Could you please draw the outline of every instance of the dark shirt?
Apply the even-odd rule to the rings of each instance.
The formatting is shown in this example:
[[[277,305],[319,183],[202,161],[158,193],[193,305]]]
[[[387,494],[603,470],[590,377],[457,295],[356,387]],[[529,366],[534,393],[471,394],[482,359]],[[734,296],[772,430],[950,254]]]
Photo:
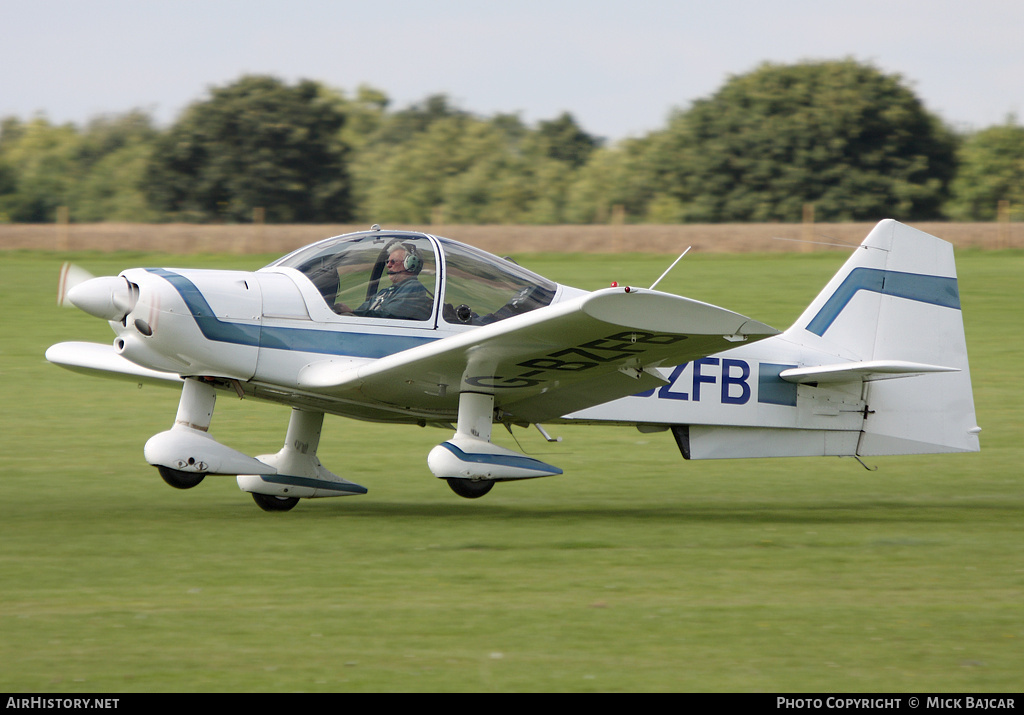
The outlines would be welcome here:
[[[433,300],[426,288],[417,280],[410,279],[379,292],[352,312],[357,316],[374,317],[413,320],[425,320],[431,315]]]

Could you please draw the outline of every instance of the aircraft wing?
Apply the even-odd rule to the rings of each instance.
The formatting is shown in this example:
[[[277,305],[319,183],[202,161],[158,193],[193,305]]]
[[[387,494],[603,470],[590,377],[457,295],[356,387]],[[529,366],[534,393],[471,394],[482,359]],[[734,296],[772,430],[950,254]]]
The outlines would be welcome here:
[[[738,342],[762,339],[778,333],[775,329],[736,313],[705,303],[657,291],[611,287],[353,367],[340,360],[317,361],[300,370],[297,387],[342,399],[449,417],[457,410],[460,391],[494,394],[496,406],[516,422],[542,422],[587,407],[656,387],[666,383],[655,368],[680,364],[736,346]]]
[[[45,357],[49,362],[79,373],[123,379],[137,383],[158,384],[164,385],[173,384],[181,385],[182,379],[180,375],[148,369],[130,361],[118,354],[112,345],[73,341],[55,344],[46,350]]]

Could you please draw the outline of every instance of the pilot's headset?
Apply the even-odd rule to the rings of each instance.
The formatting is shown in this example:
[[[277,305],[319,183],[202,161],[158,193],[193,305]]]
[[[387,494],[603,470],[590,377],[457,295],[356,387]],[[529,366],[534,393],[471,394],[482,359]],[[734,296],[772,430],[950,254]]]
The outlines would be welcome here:
[[[403,267],[405,271],[417,276],[422,270],[424,266],[424,262],[419,251],[413,243],[400,243],[394,244],[388,248],[388,252],[393,251],[395,247],[399,247],[406,251],[406,256],[403,262]]]

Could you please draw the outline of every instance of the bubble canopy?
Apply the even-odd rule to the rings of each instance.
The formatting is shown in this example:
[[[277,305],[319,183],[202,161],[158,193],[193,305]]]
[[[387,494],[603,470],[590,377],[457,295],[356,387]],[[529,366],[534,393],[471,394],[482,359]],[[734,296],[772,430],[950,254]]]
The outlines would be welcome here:
[[[558,288],[557,284],[518,265],[510,259],[501,258],[459,242],[422,233],[373,231],[333,237],[300,249],[268,265],[265,269],[290,268],[301,273],[314,285],[329,307],[340,315],[414,321],[419,324],[439,321],[456,325],[485,325],[550,304]],[[403,300],[410,302],[413,307],[387,308]]]

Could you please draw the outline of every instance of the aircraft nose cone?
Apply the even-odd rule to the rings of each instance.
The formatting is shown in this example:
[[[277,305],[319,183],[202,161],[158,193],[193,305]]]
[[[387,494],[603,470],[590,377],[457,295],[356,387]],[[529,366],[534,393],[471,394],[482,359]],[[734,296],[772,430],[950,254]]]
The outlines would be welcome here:
[[[68,300],[79,309],[93,316],[112,321],[120,321],[132,310],[137,299],[137,292],[125,278],[120,276],[107,276],[90,279],[70,289],[67,295]]]

